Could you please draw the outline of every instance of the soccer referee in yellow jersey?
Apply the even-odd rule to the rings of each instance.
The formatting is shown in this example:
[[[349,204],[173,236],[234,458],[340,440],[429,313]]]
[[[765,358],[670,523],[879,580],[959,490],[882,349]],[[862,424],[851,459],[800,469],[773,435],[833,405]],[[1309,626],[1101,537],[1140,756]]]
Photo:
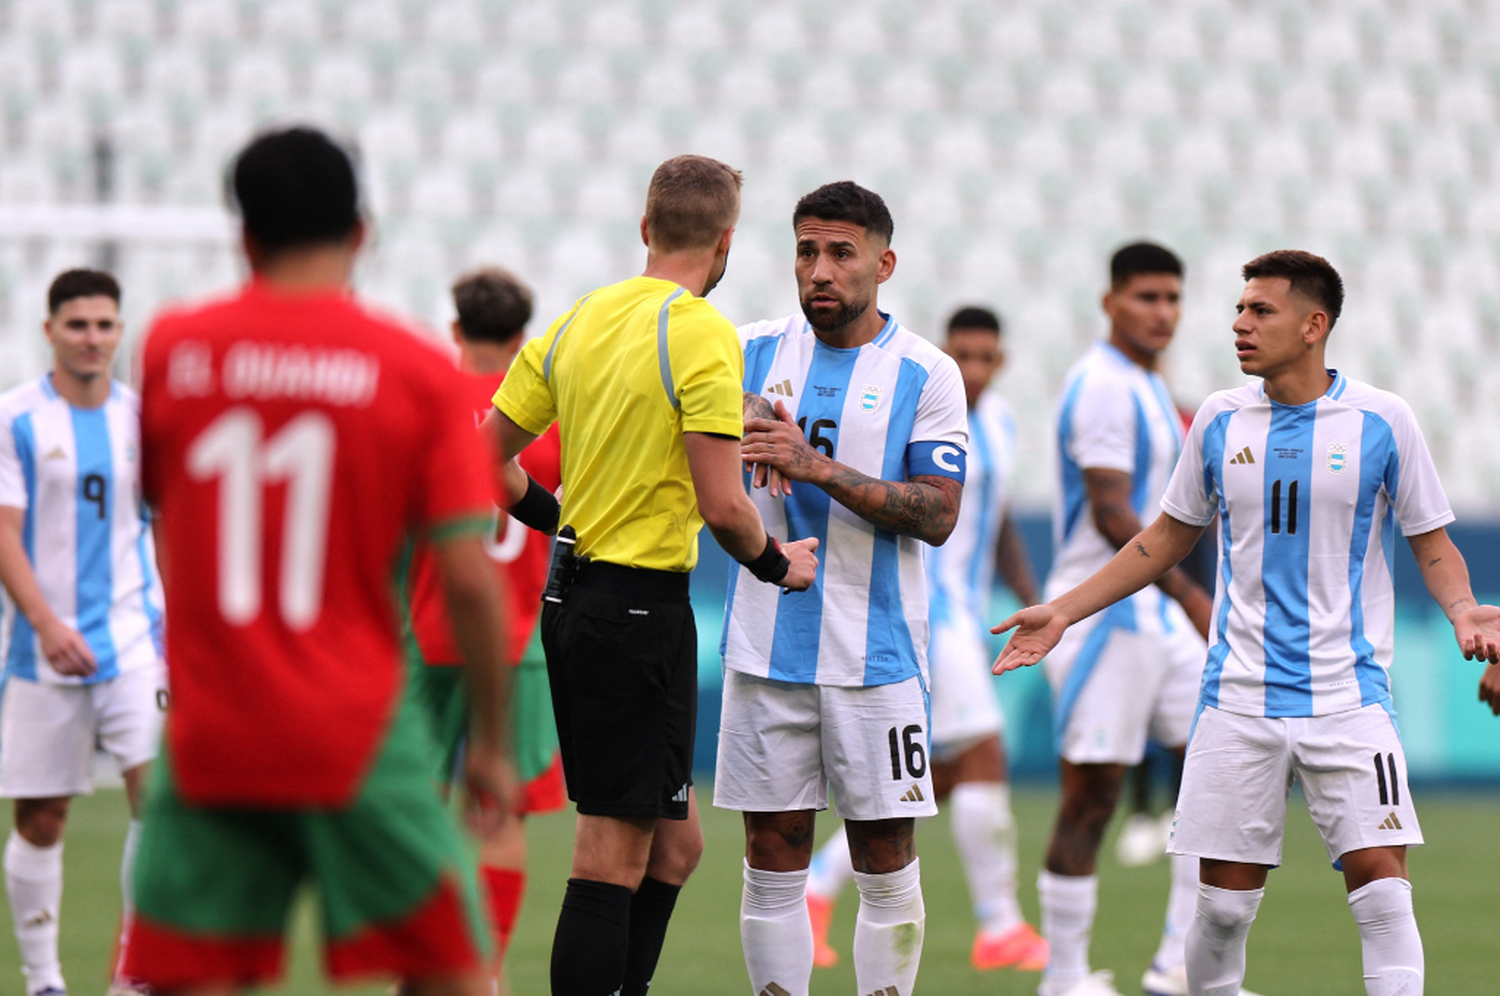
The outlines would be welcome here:
[[[561,523],[576,530],[579,565],[560,601],[544,605],[542,629],[566,781],[579,813],[573,864],[554,941],[550,975],[555,996],[645,996],[678,892],[699,859],[703,844],[690,784],[696,703],[696,634],[687,595],[701,526],[760,580],[800,591],[814,578],[816,539],[781,545],[768,534],[743,485],[741,461],[743,359],[735,327],[703,298],[723,275],[740,205],[740,172],[704,156],[680,156],[661,164],[651,180],[641,227],[648,258],[643,275],[589,293],[521,352],[495,398],[494,433],[507,462],[555,421],[560,425],[562,464]],[[545,520],[549,498],[533,483],[511,512],[524,522]]]

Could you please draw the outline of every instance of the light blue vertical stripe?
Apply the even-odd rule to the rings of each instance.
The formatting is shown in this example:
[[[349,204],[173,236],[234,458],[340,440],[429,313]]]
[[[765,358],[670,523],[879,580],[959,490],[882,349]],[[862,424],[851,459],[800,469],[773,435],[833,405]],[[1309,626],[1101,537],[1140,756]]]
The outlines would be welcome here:
[[[670,404],[675,410],[680,409],[680,403],[675,393],[674,380],[671,369],[668,334],[670,305],[685,292],[684,288],[678,287],[664,301],[659,311],[657,325],[657,345],[660,376]]]
[[[1363,580],[1371,530],[1385,479],[1397,461],[1396,447],[1389,425],[1376,414],[1364,412],[1359,461],[1359,481],[1350,547],[1349,565],[1350,611],[1350,635],[1362,706],[1390,700],[1389,675],[1375,659],[1374,650],[1365,633]],[[1381,528],[1389,529],[1391,525],[1388,516]]]
[[[36,565],[35,519],[37,512],[37,450],[35,432],[30,412],[19,416],[11,423],[15,450],[22,469],[27,498],[27,509],[23,519],[22,541],[27,558],[31,564]],[[7,649],[6,664],[6,675],[31,680],[37,680],[36,633],[30,622],[13,604],[14,617],[10,645]],[[51,391],[49,379],[44,377],[41,382]]]
[[[156,584],[156,579],[152,559],[147,554],[146,544],[147,536],[151,528],[152,515],[148,507],[142,502],[140,513],[140,530],[137,537],[136,551],[143,580],[141,596],[143,611],[148,618],[154,647],[158,658],[164,658],[164,630],[162,622],[162,613],[153,602],[152,597]]]
[[[1312,453],[1318,401],[1293,408],[1273,403],[1266,447],[1263,491],[1267,521],[1264,528],[1262,578],[1266,606],[1263,634],[1265,657],[1265,715],[1269,717],[1308,716],[1312,707],[1309,601],[1309,542]],[[1279,532],[1272,531],[1273,495],[1280,481]],[[1298,485],[1294,508],[1292,484]],[[1296,519],[1296,532],[1291,531],[1293,513]]]
[[[978,518],[974,533],[974,548],[968,551],[968,592],[971,603],[977,603],[989,594],[979,590],[984,562],[995,554],[996,537],[991,535],[997,516],[995,497],[999,471],[987,432],[976,408],[969,419],[971,468],[976,460],[982,471],[978,495],[971,495],[974,474],[968,474],[961,508],[971,508],[970,501],[978,501]],[[933,557],[937,556],[944,548],[934,548]],[[983,619],[984,615],[980,613],[977,617]]]
[[[870,593],[867,622],[865,686],[878,685],[904,680],[919,672],[917,653],[904,613],[899,556],[899,536],[875,527],[869,587]],[[902,358],[890,410],[881,474],[883,480],[898,481],[907,480],[907,448],[910,444],[920,397],[928,378],[928,371],[914,360]]]
[[[1070,449],[1073,436],[1073,418],[1076,405],[1085,377],[1080,374],[1068,385],[1059,419],[1058,430],[1059,458],[1062,478],[1064,515],[1055,536],[1055,547],[1060,549],[1065,541],[1070,538],[1087,506],[1087,496],[1081,469],[1071,456]]]
[[[827,558],[820,556],[813,585],[806,591],[779,598],[768,675],[769,679],[807,683],[816,680]],[[806,435],[819,418],[840,422],[851,377],[860,353],[859,349],[838,349],[816,341],[796,414]],[[831,497],[819,487],[799,486],[785,500],[784,507],[788,525],[788,539],[796,540],[812,536],[818,538],[820,549],[826,545]],[[839,428],[822,434],[833,440],[836,454]]]
[[[112,554],[111,545],[115,491],[114,461],[105,412],[102,407],[90,410],[71,408],[72,424],[77,455],[76,534],[76,592],[77,628],[95,654],[98,667],[87,683],[102,681],[118,676],[118,665],[109,623],[113,597]],[[102,480],[102,504],[85,498],[86,483],[92,477]]]
[[[1227,633],[1229,612],[1232,605],[1232,564],[1231,557],[1233,530],[1227,503],[1222,500],[1223,492],[1222,478],[1227,436],[1233,412],[1220,413],[1205,429],[1203,441],[1203,494],[1210,500],[1218,499],[1220,510],[1220,544],[1219,563],[1221,582],[1219,589],[1216,628],[1217,641],[1210,650],[1202,678],[1200,700],[1202,704],[1217,707],[1219,703],[1220,677],[1230,650]]]
[[[1135,455],[1131,493],[1131,505],[1138,518],[1143,518],[1146,514],[1146,504],[1150,489],[1152,462],[1152,447],[1150,427],[1143,402],[1138,394],[1133,394],[1135,413]]]

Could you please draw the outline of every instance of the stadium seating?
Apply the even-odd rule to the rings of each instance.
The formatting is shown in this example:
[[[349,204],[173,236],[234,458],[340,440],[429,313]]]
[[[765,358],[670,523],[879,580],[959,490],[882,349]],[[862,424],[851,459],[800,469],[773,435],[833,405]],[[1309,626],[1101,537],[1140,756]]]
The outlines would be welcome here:
[[[650,168],[670,153],[701,150],[746,170],[745,211],[728,277],[715,299],[737,320],[795,308],[787,221],[794,198],[819,182],[850,176],[884,193],[894,210],[899,268],[881,300],[911,327],[930,336],[955,304],[993,303],[1009,320],[1013,368],[1003,384],[1021,417],[1023,502],[1043,501],[1050,491],[1050,410],[1061,371],[1102,328],[1097,308],[1106,254],[1125,239],[1150,236],[1178,249],[1189,262],[1185,316],[1169,372],[1184,405],[1240,378],[1227,344],[1239,264],[1264,249],[1294,245],[1325,253],[1347,274],[1350,302],[1333,353],[1349,372],[1405,392],[1432,436],[1456,505],[1483,510],[1500,497],[1500,452],[1482,443],[1500,431],[1500,404],[1482,371],[1500,346],[1500,5],[1494,0],[1332,0],[1255,4],[1226,0],[933,0],[840,5],[827,0],[723,0],[685,5],[642,0],[0,0],[0,206],[114,202],[219,211],[225,161],[258,126],[305,119],[337,129],[360,147],[378,239],[359,276],[368,297],[438,328],[449,318],[445,289],[457,269],[487,260],[509,264],[536,285],[542,317],[639,264],[635,224]],[[0,233],[0,387],[36,372],[45,357],[35,335],[42,286],[61,266],[110,258],[126,277],[128,322],[137,333],[162,303],[231,286],[241,273],[228,238],[115,238],[109,247],[32,228]]]

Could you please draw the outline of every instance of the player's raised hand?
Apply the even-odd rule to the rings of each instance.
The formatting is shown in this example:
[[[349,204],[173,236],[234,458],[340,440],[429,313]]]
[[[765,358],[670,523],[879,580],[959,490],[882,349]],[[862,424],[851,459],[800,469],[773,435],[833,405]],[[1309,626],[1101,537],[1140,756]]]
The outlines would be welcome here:
[[[61,675],[86,677],[94,674],[98,668],[94,653],[83,636],[76,630],[58,621],[39,628],[38,634],[42,651],[52,667]]]
[[[1465,658],[1471,660],[1484,660],[1491,664],[1500,663],[1500,607],[1480,604],[1464,610],[1452,619],[1456,638]]]
[[[776,420],[759,417],[746,419],[741,451],[743,460],[779,472],[783,479],[782,486],[786,493],[785,481],[811,481],[818,472],[831,462],[831,458],[810,445],[782,401],[776,401],[775,408]]]
[[[1016,630],[992,667],[992,672],[998,675],[1017,668],[1035,664],[1054,648],[1069,625],[1069,620],[1049,603],[1027,607],[991,629],[992,634],[1000,634],[1012,629]]]
[[[466,821],[476,837],[482,839],[499,826],[507,814],[513,812],[520,802],[520,782],[508,752],[487,746],[472,738],[465,747]]]
[[[819,541],[815,536],[781,544],[781,549],[791,563],[789,570],[780,583],[781,587],[794,591],[806,590],[815,581],[818,562],[815,554]]]

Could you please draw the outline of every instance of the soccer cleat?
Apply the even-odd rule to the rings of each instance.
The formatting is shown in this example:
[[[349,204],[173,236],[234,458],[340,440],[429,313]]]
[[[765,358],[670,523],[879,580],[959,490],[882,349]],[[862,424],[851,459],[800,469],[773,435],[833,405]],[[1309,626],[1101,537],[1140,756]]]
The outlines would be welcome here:
[[[819,897],[810,892],[806,896],[813,936],[813,962],[816,967],[832,967],[838,964],[841,955],[828,943],[828,934],[835,902]]]
[[[1142,979],[1142,987],[1147,996],[1188,996],[1188,988],[1185,965],[1180,965],[1170,970],[1163,970],[1154,959]],[[1239,996],[1259,996],[1251,991],[1242,988]]]
[[[977,931],[971,951],[971,964],[978,971],[1009,967],[1022,971],[1040,971],[1046,967],[1049,955],[1049,944],[1030,925],[1023,922],[999,934],[988,934],[982,931]]]
[[[1095,971],[1095,972],[1066,990],[1055,992],[1048,989],[1045,984],[1038,990],[1038,996],[1124,996],[1113,986],[1113,973],[1106,970]]]
[[[48,986],[41,989],[33,991],[29,996],[67,996],[66,990],[55,986]]]
[[[1121,865],[1127,867],[1138,867],[1148,865],[1165,856],[1166,835],[1162,821],[1146,813],[1135,813],[1125,820],[1116,842],[1116,856]],[[1170,831],[1170,820],[1165,825],[1165,831]]]

